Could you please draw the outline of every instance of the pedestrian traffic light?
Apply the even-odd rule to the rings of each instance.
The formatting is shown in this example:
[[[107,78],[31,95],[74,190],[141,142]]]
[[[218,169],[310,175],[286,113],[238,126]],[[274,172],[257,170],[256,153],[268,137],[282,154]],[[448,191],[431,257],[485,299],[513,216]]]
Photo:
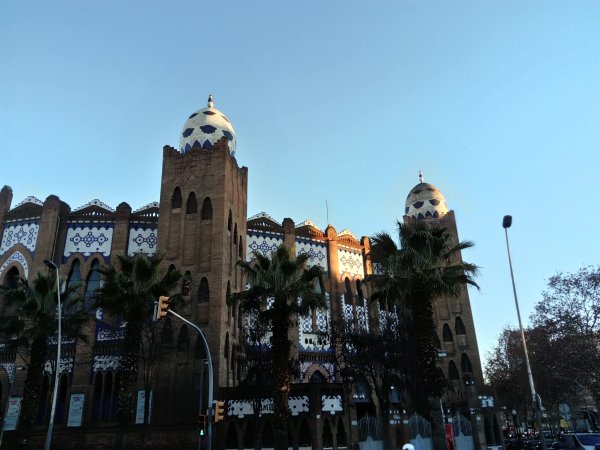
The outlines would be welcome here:
[[[217,423],[222,420],[224,419],[224,415],[225,411],[224,412],[225,406],[225,402],[223,401],[215,400],[214,403],[215,408],[214,417],[214,422]]]
[[[207,416],[205,415],[199,415],[198,418],[198,427],[199,435],[203,437],[206,433],[207,423]]]
[[[156,312],[156,320],[163,319],[166,315],[167,317],[169,307],[171,302],[170,297],[164,296],[160,296],[159,299]]]

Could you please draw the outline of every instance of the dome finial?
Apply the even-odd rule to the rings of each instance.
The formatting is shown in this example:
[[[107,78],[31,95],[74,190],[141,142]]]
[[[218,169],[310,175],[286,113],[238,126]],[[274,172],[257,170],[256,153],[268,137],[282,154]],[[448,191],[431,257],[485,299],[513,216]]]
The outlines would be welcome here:
[[[419,171],[419,182],[422,183],[424,182],[424,178],[422,172],[423,171]]]
[[[211,95],[209,95],[208,100],[208,106],[209,108],[213,108],[213,96]]]

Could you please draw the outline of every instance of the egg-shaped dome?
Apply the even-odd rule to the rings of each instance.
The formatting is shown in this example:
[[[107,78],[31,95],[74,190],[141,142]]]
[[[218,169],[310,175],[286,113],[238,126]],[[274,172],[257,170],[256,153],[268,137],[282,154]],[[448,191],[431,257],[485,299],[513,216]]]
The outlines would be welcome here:
[[[422,175],[420,175],[421,182],[412,189],[407,197],[405,205],[405,215],[412,217],[417,220],[439,218],[443,217],[448,211],[448,207],[445,199],[442,193],[433,185],[422,181]]]
[[[199,147],[205,149],[209,149],[218,141],[223,138],[227,138],[230,154],[235,155],[236,145],[236,138],[234,130],[228,118],[220,111],[213,107],[212,95],[208,98],[208,106],[195,112],[188,118],[183,127],[181,132],[179,148],[182,153],[186,153],[194,147]]]

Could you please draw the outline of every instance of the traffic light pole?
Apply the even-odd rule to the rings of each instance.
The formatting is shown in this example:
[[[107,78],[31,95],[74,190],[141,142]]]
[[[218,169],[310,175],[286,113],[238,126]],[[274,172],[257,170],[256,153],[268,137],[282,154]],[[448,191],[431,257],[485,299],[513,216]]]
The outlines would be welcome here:
[[[195,329],[199,334],[202,339],[205,348],[208,364],[208,381],[209,385],[208,394],[208,408],[207,413],[208,417],[207,424],[207,450],[211,450],[212,444],[212,436],[213,402],[214,398],[213,383],[213,368],[211,355],[205,335],[199,327],[190,321],[170,309],[169,308],[168,313],[178,318]],[[202,438],[199,434],[198,441],[198,450],[201,450],[201,440]],[[199,409],[199,416],[202,412],[202,402],[200,402]],[[203,387],[201,384],[200,389],[200,399],[202,399],[202,391]]]

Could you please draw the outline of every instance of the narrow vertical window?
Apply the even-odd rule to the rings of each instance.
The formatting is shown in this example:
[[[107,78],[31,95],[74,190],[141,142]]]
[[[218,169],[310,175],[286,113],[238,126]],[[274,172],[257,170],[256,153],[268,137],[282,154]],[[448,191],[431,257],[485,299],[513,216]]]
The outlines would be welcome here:
[[[201,215],[202,220],[208,220],[212,219],[213,214],[213,210],[211,200],[209,197],[206,197],[203,202],[202,210]]]
[[[100,265],[99,261],[96,259],[92,262],[90,272],[88,276],[84,296],[84,308],[89,311],[94,305],[101,282]]]
[[[207,303],[209,300],[209,287],[208,280],[204,277],[203,277],[200,282],[198,293],[198,303]]]
[[[196,214],[198,206],[197,205],[197,201],[194,192],[191,192],[188,197],[186,208],[186,214]]]
[[[173,209],[177,209],[182,207],[182,196],[181,191],[179,187],[176,187],[173,193],[171,200],[171,208]]]

